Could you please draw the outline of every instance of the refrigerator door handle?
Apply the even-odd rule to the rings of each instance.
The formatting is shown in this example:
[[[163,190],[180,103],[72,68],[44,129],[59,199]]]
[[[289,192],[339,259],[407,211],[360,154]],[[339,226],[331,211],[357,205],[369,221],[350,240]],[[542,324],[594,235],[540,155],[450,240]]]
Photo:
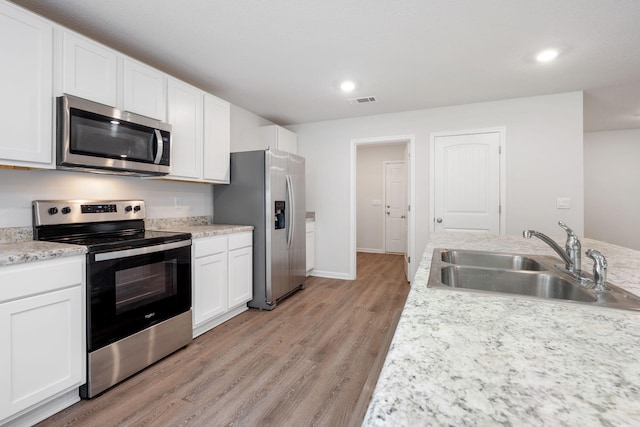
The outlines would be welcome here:
[[[288,211],[289,213],[288,228],[287,243],[287,247],[291,250],[293,238],[295,223],[294,219],[295,217],[295,207],[293,185],[292,180],[290,175],[286,175],[286,182],[289,207]]]

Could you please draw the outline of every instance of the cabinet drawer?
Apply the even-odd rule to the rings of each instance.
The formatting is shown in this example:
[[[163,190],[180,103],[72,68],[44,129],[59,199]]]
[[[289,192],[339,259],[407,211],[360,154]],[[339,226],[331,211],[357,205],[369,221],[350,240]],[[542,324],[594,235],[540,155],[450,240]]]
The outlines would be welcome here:
[[[222,236],[218,237],[212,237],[200,239],[193,239],[194,253],[194,257],[197,258],[201,257],[215,254],[227,251],[227,236]]]
[[[243,233],[233,234],[229,235],[229,250],[232,250],[244,247],[251,246],[252,242],[253,233],[249,232],[245,232],[247,233]]]
[[[4,267],[0,268],[0,302],[56,290],[84,283],[84,272],[85,256],[80,256],[61,259],[33,262]]]

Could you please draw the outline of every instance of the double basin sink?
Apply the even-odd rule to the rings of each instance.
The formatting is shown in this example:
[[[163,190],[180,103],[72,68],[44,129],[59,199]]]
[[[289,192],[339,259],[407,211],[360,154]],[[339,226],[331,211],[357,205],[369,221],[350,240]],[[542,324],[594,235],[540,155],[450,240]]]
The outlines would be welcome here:
[[[562,262],[554,257],[452,249],[434,249],[428,287],[484,292],[494,292],[521,295],[536,298],[553,299],[592,305],[640,311],[640,297],[626,291],[608,282],[606,291],[597,291],[583,284],[576,278],[564,272]]]

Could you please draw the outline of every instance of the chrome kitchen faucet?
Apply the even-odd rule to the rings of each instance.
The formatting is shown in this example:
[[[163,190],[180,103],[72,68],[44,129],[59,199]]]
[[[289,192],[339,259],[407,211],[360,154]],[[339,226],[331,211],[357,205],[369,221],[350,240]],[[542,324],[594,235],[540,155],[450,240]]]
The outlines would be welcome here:
[[[572,273],[579,276],[581,268],[581,244],[576,234],[565,224],[561,221],[558,221],[559,226],[565,230],[567,234],[567,238],[564,251],[554,240],[544,234],[533,230],[523,230],[523,237],[530,238],[533,236],[537,237],[550,246],[565,262],[565,268]]]

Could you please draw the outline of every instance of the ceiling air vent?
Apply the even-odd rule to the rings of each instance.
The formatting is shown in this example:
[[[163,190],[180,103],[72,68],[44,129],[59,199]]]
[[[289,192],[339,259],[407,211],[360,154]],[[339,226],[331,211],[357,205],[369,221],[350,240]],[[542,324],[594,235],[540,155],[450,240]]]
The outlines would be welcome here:
[[[347,100],[352,104],[359,104],[376,102],[377,101],[375,97],[371,96],[367,97],[353,98]]]

